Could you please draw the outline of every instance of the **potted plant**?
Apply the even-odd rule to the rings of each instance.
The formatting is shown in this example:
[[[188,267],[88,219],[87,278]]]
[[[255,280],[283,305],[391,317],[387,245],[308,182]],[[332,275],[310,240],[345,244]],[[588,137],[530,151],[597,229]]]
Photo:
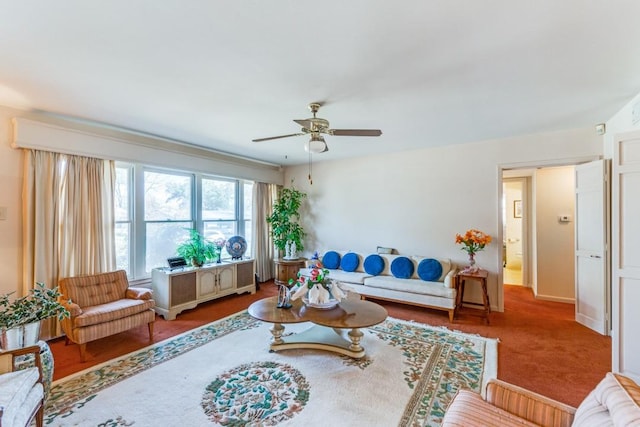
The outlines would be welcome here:
[[[4,350],[13,349],[35,344],[39,340],[40,321],[56,316],[60,320],[69,317],[70,313],[59,301],[60,294],[58,288],[48,289],[43,283],[37,282],[35,288],[31,290],[27,296],[18,298],[11,302],[10,297],[11,293],[0,296],[0,347]]]
[[[297,259],[295,252],[303,250],[303,240],[306,234],[303,228],[298,222],[300,218],[299,210],[306,194],[294,188],[283,188],[280,192],[277,200],[273,208],[272,214],[267,218],[267,222],[271,225],[271,231],[275,246],[286,254],[285,259]]]
[[[179,245],[176,250],[178,255],[191,262],[193,266],[200,267],[208,260],[216,259],[217,253],[215,244],[207,240],[195,229],[188,229],[190,235],[189,239]]]

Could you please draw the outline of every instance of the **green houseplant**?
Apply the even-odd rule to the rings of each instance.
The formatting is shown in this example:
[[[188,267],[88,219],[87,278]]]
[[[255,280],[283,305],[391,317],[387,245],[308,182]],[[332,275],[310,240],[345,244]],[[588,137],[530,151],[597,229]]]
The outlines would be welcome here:
[[[208,260],[212,260],[218,255],[215,244],[207,240],[195,229],[188,229],[190,236],[189,238],[178,246],[176,250],[178,255],[191,262],[193,266],[201,266]]]
[[[306,234],[303,228],[299,223],[300,215],[299,211],[306,194],[294,188],[283,188],[279,193],[278,199],[274,205],[272,214],[267,218],[267,222],[270,224],[275,246],[281,251],[285,251],[288,245],[295,243],[295,248],[300,251],[304,249],[302,242]]]
[[[49,290],[43,283],[37,282],[35,288],[31,289],[28,295],[14,300],[10,300],[11,293],[0,296],[0,347],[4,350],[35,344],[39,337],[40,321],[56,316],[60,320],[69,317],[70,313],[59,301],[60,294],[57,286]]]

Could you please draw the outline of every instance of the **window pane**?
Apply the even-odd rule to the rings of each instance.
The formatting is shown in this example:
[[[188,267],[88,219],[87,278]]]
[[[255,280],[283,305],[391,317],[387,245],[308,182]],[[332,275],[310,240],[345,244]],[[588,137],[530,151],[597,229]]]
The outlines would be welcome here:
[[[177,256],[176,249],[178,245],[189,238],[188,228],[192,227],[192,222],[172,222],[168,223],[146,223],[146,243],[145,272],[150,273],[153,268],[167,266],[167,258]]]
[[[252,212],[253,190],[253,182],[244,182],[244,190],[243,188],[244,194],[244,219],[247,220],[252,219]]]
[[[202,216],[203,220],[214,220],[225,219],[232,220],[236,219],[236,200],[235,181],[227,181],[208,179],[202,179]]]
[[[192,190],[192,180],[190,176],[144,171],[144,197],[145,221],[161,220],[159,221],[174,220],[192,220],[192,214],[191,198]]]
[[[233,221],[221,221],[219,222],[204,222],[204,235],[207,240],[214,242],[219,239],[227,240],[229,238],[235,235],[236,223]],[[229,255],[225,248],[223,248],[222,253],[222,257],[228,257]]]
[[[129,207],[130,203],[130,182],[131,169],[119,167],[116,170],[116,178],[114,195],[115,211],[115,221],[126,221],[130,220],[130,211]]]
[[[123,269],[127,271],[127,275],[130,277],[132,276],[130,268],[130,247],[131,241],[130,236],[131,234],[130,223],[116,223],[115,230],[116,265],[118,269]]]

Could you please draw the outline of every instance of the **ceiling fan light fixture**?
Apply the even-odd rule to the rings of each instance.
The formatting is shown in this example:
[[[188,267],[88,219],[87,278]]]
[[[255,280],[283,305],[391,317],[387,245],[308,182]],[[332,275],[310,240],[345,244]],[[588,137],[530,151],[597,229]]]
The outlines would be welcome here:
[[[327,146],[323,136],[318,134],[312,134],[311,139],[305,143],[305,149],[307,152],[319,154],[327,150]]]

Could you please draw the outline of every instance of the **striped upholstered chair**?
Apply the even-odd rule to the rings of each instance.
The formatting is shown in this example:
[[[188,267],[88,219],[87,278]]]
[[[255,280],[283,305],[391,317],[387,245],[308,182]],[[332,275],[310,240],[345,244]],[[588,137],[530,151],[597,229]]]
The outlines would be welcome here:
[[[61,322],[62,328],[66,335],[67,343],[70,341],[79,344],[81,361],[86,361],[86,346],[88,342],[112,335],[143,325],[148,325],[149,339],[153,340],[153,322],[155,321],[154,302],[150,289],[130,287],[124,269],[113,272],[65,278],[60,280],[60,302],[66,306],[72,316]]]
[[[459,390],[446,411],[442,424],[443,427],[504,426],[547,426],[558,427],[581,426],[613,426],[636,427],[640,426],[640,386],[630,379],[619,374],[607,373],[605,377],[577,408],[572,407],[500,380],[490,380],[487,385],[485,400],[479,394],[466,390]]]

